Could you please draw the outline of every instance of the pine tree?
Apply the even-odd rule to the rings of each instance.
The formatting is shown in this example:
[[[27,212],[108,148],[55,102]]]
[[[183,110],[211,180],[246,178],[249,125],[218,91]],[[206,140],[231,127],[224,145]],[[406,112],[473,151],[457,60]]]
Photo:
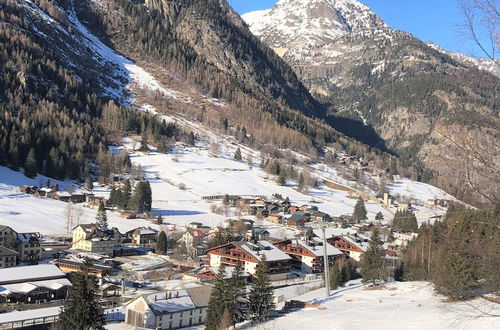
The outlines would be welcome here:
[[[403,232],[416,232],[418,229],[418,223],[415,215],[413,211],[409,210],[405,210],[403,211],[397,211],[394,217],[393,222],[393,227],[396,231]]]
[[[131,197],[131,184],[129,179],[126,179],[124,182],[123,190],[122,191],[121,198],[118,205],[120,208],[125,210],[128,209]]]
[[[369,245],[361,260],[361,274],[363,278],[363,283],[370,283],[375,284],[377,280],[382,280],[383,278],[382,274],[383,262],[383,253],[382,244],[379,232],[377,228],[375,228],[370,238]]]
[[[282,186],[286,186],[286,182],[287,182],[285,173],[283,170],[279,175],[278,180],[278,184]]]
[[[143,212],[150,212],[152,204],[152,194],[150,185],[148,181],[140,181],[135,187],[133,196],[131,198],[132,206],[135,211],[140,213]]]
[[[104,204],[103,202],[100,202],[98,210],[96,217],[96,225],[101,228],[106,228],[108,227],[107,216]]]
[[[87,191],[88,189],[91,193],[93,191],[94,187],[93,182],[90,176],[89,175],[86,179],[86,185]]]
[[[245,281],[244,274],[244,270],[240,261],[238,260],[237,264],[234,269],[231,278],[229,282],[228,294],[229,298],[228,305],[228,309],[231,315],[232,325],[244,321],[247,307],[247,298]]]
[[[240,161],[242,160],[242,157],[240,148],[238,147],[235,153],[234,158],[235,160]]]
[[[141,151],[145,152],[149,150],[148,145],[148,141],[145,135],[142,135],[141,140],[139,151]]]
[[[188,137],[188,144],[192,146],[194,146],[196,142],[196,139],[194,134],[193,131],[191,131]]]
[[[353,219],[358,223],[367,219],[367,212],[365,206],[364,200],[360,196],[357,201],[354,208],[353,215]]]
[[[268,274],[269,270],[265,256],[264,254],[256,268],[255,278],[250,290],[249,299],[249,308],[252,315],[252,319],[258,322],[265,322],[273,311],[274,311],[275,305],[273,301],[273,290],[270,279]]]
[[[302,173],[300,173],[298,183],[298,187],[299,191],[303,191],[305,188],[305,181],[304,177]]]
[[[24,166],[24,175],[30,178],[34,178],[36,176],[37,172],[37,162],[35,152],[33,148],[31,148],[26,158],[26,160]]]
[[[339,286],[341,283],[342,278],[341,277],[341,272],[339,266],[336,264],[334,264],[331,268],[330,266],[329,277],[330,289],[332,290],[336,290]]]
[[[162,254],[162,255],[166,254],[168,248],[168,244],[166,235],[164,231],[161,231],[158,236],[155,250],[157,254]]]
[[[93,276],[89,275],[87,270],[82,272],[72,273],[71,280],[73,286],[69,289],[68,296],[65,302],[63,311],[60,313],[59,323],[66,329],[84,330],[91,329],[105,329],[105,319],[103,310],[100,304],[97,292],[97,279]]]
[[[381,213],[380,211],[376,214],[375,219],[379,221],[384,219],[384,217],[382,213],[382,211]]]
[[[218,330],[221,322],[222,317],[224,313],[227,308],[227,297],[226,293],[227,291],[226,287],[227,285],[224,279],[225,275],[225,266],[222,264],[220,265],[216,280],[209,299],[206,317],[205,326],[206,330]]]
[[[226,194],[224,196],[223,203],[226,207],[227,206],[230,204],[230,199],[228,194]]]
[[[161,215],[158,215],[157,220],[157,224],[159,225],[163,224],[163,219]]]
[[[395,239],[394,234],[392,228],[387,237],[387,242],[392,243],[396,240]]]

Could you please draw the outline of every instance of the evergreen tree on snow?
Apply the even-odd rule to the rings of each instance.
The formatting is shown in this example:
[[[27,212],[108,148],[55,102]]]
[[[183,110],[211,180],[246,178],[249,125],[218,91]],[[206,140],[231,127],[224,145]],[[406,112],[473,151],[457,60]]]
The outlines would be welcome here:
[[[225,273],[225,267],[222,263],[218,272],[216,281],[211,293],[209,300],[206,317],[205,326],[206,330],[218,330],[220,327],[222,317],[227,308],[227,283],[224,279]]]
[[[63,311],[61,312],[59,322],[64,329],[84,330],[91,329],[105,329],[106,322],[102,308],[99,299],[97,288],[97,279],[86,271],[80,272],[72,273],[70,278],[73,286],[69,289],[68,296],[65,302]]]
[[[108,224],[107,220],[107,216],[104,204],[102,203],[104,202],[100,202],[99,207],[96,218],[96,222],[97,226],[103,228],[107,228]]]
[[[157,254],[162,254],[162,255],[166,254],[168,248],[168,244],[166,235],[164,231],[161,231],[158,236],[155,250]]]
[[[240,148],[238,147],[235,153],[234,158],[235,160],[240,161],[242,160],[242,157]]]
[[[90,176],[89,175],[86,179],[86,185],[87,191],[88,189],[91,193],[93,191],[94,187],[93,182]]]
[[[256,269],[255,278],[252,284],[249,295],[249,307],[252,315],[252,319],[258,322],[263,322],[267,320],[272,312],[274,311],[275,305],[273,301],[273,290],[268,273],[269,269],[267,264],[265,255],[263,255]]]
[[[30,178],[34,178],[36,176],[37,170],[37,162],[35,152],[33,148],[31,148],[27,156],[24,166],[24,175]]]
[[[382,243],[379,232],[377,228],[375,228],[371,235],[368,248],[362,257],[361,262],[361,274],[363,278],[363,283],[371,283],[375,284],[377,280],[382,280],[383,278],[382,270],[383,266],[383,252]]]
[[[365,206],[364,200],[360,197],[359,197],[355,205],[353,213],[353,217],[355,221],[359,223],[360,222],[367,219],[367,212]]]
[[[244,321],[247,308],[248,301],[247,300],[246,285],[244,275],[244,270],[240,261],[238,260],[237,264],[233,271],[231,278],[229,281],[228,295],[229,297],[228,305],[228,309],[231,315],[232,325]]]

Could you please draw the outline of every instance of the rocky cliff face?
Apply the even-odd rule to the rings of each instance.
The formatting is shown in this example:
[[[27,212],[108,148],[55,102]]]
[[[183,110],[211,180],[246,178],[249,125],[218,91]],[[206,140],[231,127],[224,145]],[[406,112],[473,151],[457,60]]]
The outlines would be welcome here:
[[[460,185],[466,172],[452,169],[441,158],[456,159],[459,163],[468,157],[451,146],[463,143],[460,136],[464,132],[469,132],[476,137],[468,142],[477,145],[492,142],[487,163],[491,165],[500,162],[500,146],[495,140],[500,126],[499,112],[500,100],[498,94],[500,79],[488,71],[482,70],[458,57],[426,44],[407,33],[392,29],[366,6],[354,0],[280,0],[273,9],[242,15],[252,32],[271,47],[292,66],[303,82],[318,99],[330,104],[329,115],[358,119],[374,127],[387,146],[407,162],[433,172],[435,177],[449,177],[443,185]],[[497,169],[495,176],[498,191],[500,180]],[[464,193],[475,190],[469,186]],[[479,194],[478,199],[486,200]]]

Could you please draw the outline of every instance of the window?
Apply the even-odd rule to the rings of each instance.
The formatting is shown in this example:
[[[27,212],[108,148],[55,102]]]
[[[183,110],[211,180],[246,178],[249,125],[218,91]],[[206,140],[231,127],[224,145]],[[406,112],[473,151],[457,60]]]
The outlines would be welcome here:
[[[202,316],[199,317],[199,322],[197,322],[201,324],[202,322]]]
[[[193,315],[193,310],[191,310],[190,313],[190,315]]]

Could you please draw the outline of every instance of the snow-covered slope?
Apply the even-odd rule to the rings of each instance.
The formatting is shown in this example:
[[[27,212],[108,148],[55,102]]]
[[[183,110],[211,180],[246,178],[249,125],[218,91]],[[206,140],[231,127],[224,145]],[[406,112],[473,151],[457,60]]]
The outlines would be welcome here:
[[[500,78],[500,60],[495,61],[485,58],[481,58],[468,56],[460,53],[448,51],[445,50],[441,47],[429,41],[428,45],[433,48],[452,57],[454,59],[462,63],[467,65],[476,67],[481,70],[489,72]]]
[[[324,311],[313,308],[306,308],[302,310],[291,312],[268,322],[251,328],[260,329],[340,329],[363,330],[369,329],[378,330],[422,329],[431,330],[460,329],[488,330],[498,328],[498,310],[493,303],[480,298],[472,301],[464,302],[445,302],[443,297],[435,294],[431,284],[427,282],[395,282],[388,284],[385,289],[377,290],[368,290],[357,282],[352,280],[349,287],[336,289],[328,299],[324,299],[324,289],[316,290],[293,299],[317,303],[326,308]]]

